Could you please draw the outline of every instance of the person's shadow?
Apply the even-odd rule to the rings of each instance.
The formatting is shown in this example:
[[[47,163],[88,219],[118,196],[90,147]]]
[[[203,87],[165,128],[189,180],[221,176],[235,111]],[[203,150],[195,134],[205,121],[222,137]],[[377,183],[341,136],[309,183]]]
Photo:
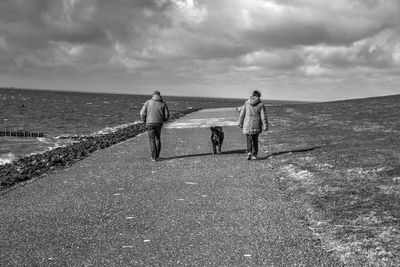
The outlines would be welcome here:
[[[321,148],[320,146],[316,146],[316,147],[307,148],[295,149],[282,151],[274,152],[270,154],[266,154],[268,155],[264,157],[260,157],[257,159],[261,160],[265,160],[271,157],[280,155],[284,154],[299,153],[312,151]]]
[[[168,157],[164,158],[160,158],[160,160],[168,160],[184,158],[192,157],[205,156],[213,155],[213,153],[199,153],[197,154],[192,154],[176,156]],[[247,151],[244,149],[240,149],[242,150],[238,150],[224,151],[221,153],[222,155],[233,154],[243,154]],[[214,155],[217,156],[219,155]]]
[[[266,156],[257,158],[260,160],[265,160],[271,157],[280,155],[285,154],[296,153],[313,151],[314,150],[322,148],[318,146],[315,147],[298,149],[287,150],[283,151],[274,152],[266,155]],[[164,158],[160,158],[160,160],[169,160],[176,159],[193,157],[204,156],[209,156],[214,154],[212,153],[200,153],[196,154],[192,154],[176,156],[168,157]],[[224,155],[235,154],[244,154],[246,153],[246,149],[240,149],[236,150],[224,151],[220,154]]]

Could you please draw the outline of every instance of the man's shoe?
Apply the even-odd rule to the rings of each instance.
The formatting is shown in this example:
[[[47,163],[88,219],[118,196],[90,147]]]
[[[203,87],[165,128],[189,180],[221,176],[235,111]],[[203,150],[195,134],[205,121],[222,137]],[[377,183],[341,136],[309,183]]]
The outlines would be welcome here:
[[[247,160],[251,160],[252,155],[250,154],[252,153],[248,153],[247,158]]]
[[[255,155],[254,155],[250,157],[252,158],[250,159],[257,160],[257,156]]]

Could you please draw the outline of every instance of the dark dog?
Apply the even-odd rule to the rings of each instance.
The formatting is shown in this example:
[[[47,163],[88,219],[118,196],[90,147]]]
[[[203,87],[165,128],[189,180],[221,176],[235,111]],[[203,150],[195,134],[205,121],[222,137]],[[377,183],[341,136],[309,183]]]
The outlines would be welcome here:
[[[224,140],[224,134],[221,126],[216,126],[214,127],[210,127],[211,131],[212,131],[211,136],[211,140],[213,148],[213,154],[221,154],[221,147]]]

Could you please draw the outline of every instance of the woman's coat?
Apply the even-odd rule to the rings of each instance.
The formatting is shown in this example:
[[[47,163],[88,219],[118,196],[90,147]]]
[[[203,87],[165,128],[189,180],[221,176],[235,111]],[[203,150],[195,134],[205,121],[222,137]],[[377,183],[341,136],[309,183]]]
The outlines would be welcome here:
[[[240,112],[239,119],[239,127],[243,129],[243,134],[258,134],[264,131],[268,130],[268,121],[266,112],[264,104],[261,101],[259,97],[253,96],[248,100],[246,101]]]

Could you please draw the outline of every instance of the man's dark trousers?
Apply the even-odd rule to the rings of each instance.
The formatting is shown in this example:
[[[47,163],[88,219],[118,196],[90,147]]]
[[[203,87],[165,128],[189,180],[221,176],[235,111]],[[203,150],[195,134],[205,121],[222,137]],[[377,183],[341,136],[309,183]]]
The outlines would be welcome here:
[[[158,159],[160,154],[161,148],[161,134],[162,124],[151,124],[153,125],[148,125],[148,133],[150,145],[151,155],[152,159]]]

